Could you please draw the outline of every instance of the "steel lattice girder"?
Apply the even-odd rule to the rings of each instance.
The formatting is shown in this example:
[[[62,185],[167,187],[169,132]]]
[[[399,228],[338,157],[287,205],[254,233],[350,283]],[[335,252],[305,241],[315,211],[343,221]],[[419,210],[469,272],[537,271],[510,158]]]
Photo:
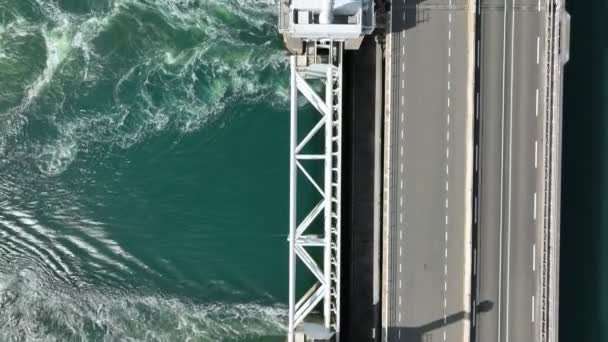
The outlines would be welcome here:
[[[324,41],[314,47],[318,49],[325,49],[327,60],[323,62],[317,59],[317,52],[311,64],[307,56],[302,57],[306,65],[298,66],[297,56],[291,56],[291,105],[290,150],[290,204],[289,249],[289,340],[292,341],[296,327],[323,301],[323,314],[324,324],[327,329],[334,332],[339,331],[340,281],[341,151],[342,111],[342,56],[343,44],[338,42]],[[309,184],[321,195],[321,200],[313,207],[301,221],[297,222],[298,207],[297,198],[297,178],[301,173]],[[322,116],[300,141],[298,137],[298,93],[302,95]],[[316,283],[296,302],[296,258],[300,260],[314,277]],[[324,150],[314,154],[305,154],[301,152],[317,134],[324,134]],[[310,160],[323,165],[323,182],[316,181],[303,165],[302,160]],[[323,212],[323,236],[307,234],[307,230],[315,219],[321,216]],[[318,247],[323,249],[323,262],[319,263],[307,252],[306,247]],[[311,79],[325,81],[325,93],[322,97],[307,81]]]

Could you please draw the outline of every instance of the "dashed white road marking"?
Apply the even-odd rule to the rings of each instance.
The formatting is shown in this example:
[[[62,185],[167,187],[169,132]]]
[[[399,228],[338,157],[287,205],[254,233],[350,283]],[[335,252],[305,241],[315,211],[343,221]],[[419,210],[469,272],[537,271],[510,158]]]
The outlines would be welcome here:
[[[539,104],[539,90],[537,87],[536,92],[536,97],[535,104],[536,102],[535,110],[535,114],[538,118]]]
[[[536,218],[537,199],[536,192],[534,192],[533,197],[533,217],[535,221],[536,219]]]
[[[535,270],[535,261],[536,251],[536,247],[535,243],[533,244],[532,253],[533,258],[532,265],[532,269],[534,273]]]
[[[535,321],[535,297],[536,296],[532,295],[532,302],[531,300],[532,306],[532,315],[531,320],[533,324]]]
[[[540,59],[540,36],[537,36],[537,45],[536,58],[536,62],[538,65],[540,61],[539,57]]]

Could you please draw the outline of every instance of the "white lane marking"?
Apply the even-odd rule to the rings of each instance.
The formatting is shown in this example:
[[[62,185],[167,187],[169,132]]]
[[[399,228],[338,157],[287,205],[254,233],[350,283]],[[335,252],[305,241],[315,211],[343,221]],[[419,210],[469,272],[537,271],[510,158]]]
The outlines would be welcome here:
[[[532,269],[534,273],[535,270],[535,263],[536,251],[536,247],[534,242],[533,246],[532,255],[533,253]]]
[[[400,150],[400,155],[403,156],[403,145],[401,145]]]
[[[450,147],[446,148],[446,158],[449,158],[449,152],[450,152],[449,148]]]
[[[538,12],[542,11],[541,10],[541,0],[538,0]]]
[[[405,65],[406,64],[402,63],[402,72],[405,72]]]
[[[403,305],[402,304],[402,298],[400,295],[398,298],[399,302],[399,306]]]
[[[446,139],[448,143],[450,139],[450,131],[448,130],[446,134]]]
[[[404,97],[402,94],[401,99],[401,104],[403,107],[404,103]]]
[[[398,321],[401,322],[401,313],[399,313],[398,316]]]
[[[402,281],[403,280],[399,279],[399,289],[403,288],[402,287]]]
[[[403,189],[403,180],[400,180],[400,189]]]
[[[403,221],[403,215],[401,212],[399,218],[400,223],[404,222]]]
[[[399,267],[399,271],[401,274],[402,270],[402,265],[400,262]]]
[[[448,307],[447,306],[447,298],[444,297],[444,308]]]
[[[535,297],[536,296],[532,295],[532,323],[536,322],[535,321]]]
[[[446,215],[445,218],[445,223],[447,226],[448,222],[448,215]],[[446,185],[447,187],[447,182]]]
[[[450,165],[446,164],[446,175],[449,175],[449,166]]]
[[[400,118],[402,124],[404,121],[404,112],[401,112],[401,117]]]
[[[447,83],[447,87],[449,91],[451,87],[450,85],[451,85],[449,80]]]
[[[406,47],[402,46],[402,55],[405,55],[405,48]]]
[[[534,192],[533,199],[533,216],[534,220],[536,220],[536,216],[537,200],[536,192]]]
[[[444,291],[447,292],[447,281],[444,281]]]
[[[444,258],[447,259],[448,252],[446,247],[446,249],[444,251]]]
[[[444,264],[444,275],[447,275],[447,264]]]
[[[512,205],[512,155],[513,119],[513,78],[514,70],[513,66],[514,62],[514,27],[516,11],[513,5],[511,7],[512,18],[511,27],[511,52],[510,63],[511,61],[510,70],[510,106],[509,104],[510,111],[509,118],[510,116],[509,133],[509,167],[508,178],[509,176],[508,205],[509,211],[511,211]],[[508,215],[507,230],[507,275],[506,284],[510,284],[510,259],[511,245],[510,241],[511,237],[511,214]],[[506,301],[505,336],[505,341],[510,341],[509,336],[509,308],[510,304],[509,300],[510,294],[509,288],[507,286]]]
[[[404,81],[402,78],[401,83],[401,88],[404,89]]]
[[[400,132],[401,136],[401,139],[404,139],[404,132],[403,127]]]
[[[449,189],[448,183],[446,180],[446,193]]]
[[[451,40],[451,28],[448,32],[448,39]]]
[[[399,256],[402,256],[402,246],[400,246],[399,249]]]
[[[539,61],[540,55],[540,36],[537,36],[537,42],[536,59],[536,63],[539,64],[540,60]]]
[[[448,57],[451,57],[451,47],[448,47]]]
[[[450,12],[448,16],[449,20],[449,23],[453,22],[452,21],[452,15]]]
[[[448,74],[452,73],[451,72],[451,64],[448,64]]]
[[[449,109],[450,105],[450,97],[448,97],[447,100],[447,106]]]
[[[402,240],[402,235],[403,231],[401,228],[399,235],[399,239]]]
[[[445,235],[445,241],[449,240],[448,239],[448,233],[446,230]],[[446,258],[447,256],[447,247],[445,252],[446,254]]]
[[[447,123],[449,126],[450,120],[450,115],[448,112],[447,117]]]
[[[535,140],[535,152],[534,167],[537,168],[538,152],[538,142],[539,141]]]
[[[403,198],[401,195],[400,200],[400,205],[402,208],[403,202]]]
[[[401,161],[400,166],[400,172],[403,173],[403,164]]]
[[[501,264],[499,267],[498,295],[497,312],[500,314],[497,320],[498,326],[497,333],[498,337],[498,341],[502,341],[501,336],[501,321],[502,315],[500,315],[501,311],[502,285],[502,253],[503,246],[502,242],[503,238],[504,212],[503,213],[504,208],[503,203],[504,198],[503,194],[504,188],[504,128],[501,131],[501,164],[500,181],[501,185],[500,190],[500,209],[499,232],[499,260]],[[505,121],[505,89],[506,81],[505,77],[506,73],[506,55],[507,11],[507,0],[504,0],[503,23],[503,47],[502,62],[502,89],[501,104],[502,102],[501,111],[501,127],[504,127]]]
[[[539,105],[539,89],[537,88],[536,90],[535,111],[537,117],[538,117]]]
[[[444,331],[443,334],[443,340],[446,341],[446,331]]]

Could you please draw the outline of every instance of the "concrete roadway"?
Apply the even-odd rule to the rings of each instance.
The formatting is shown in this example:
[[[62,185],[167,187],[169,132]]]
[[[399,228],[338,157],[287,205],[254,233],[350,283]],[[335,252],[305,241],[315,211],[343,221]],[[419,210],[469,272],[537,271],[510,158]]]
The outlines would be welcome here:
[[[538,340],[540,329],[537,319],[540,315],[538,297],[539,293],[540,237],[542,220],[544,89],[544,33],[545,17],[544,4],[536,0],[482,0],[481,51],[480,56],[481,78],[480,109],[481,114],[480,179],[480,223],[476,262],[478,266],[477,303],[488,301],[493,304],[488,311],[477,311],[475,327],[478,341],[518,342]]]
[[[469,332],[470,260],[470,189],[470,178],[472,122],[471,96],[473,83],[468,69],[474,50],[467,47],[473,30],[472,16],[465,6],[466,0],[431,0],[425,1],[397,0],[392,3],[392,19],[391,32],[387,39],[387,108],[385,160],[386,179],[385,198],[389,211],[385,220],[389,227],[385,236],[385,268],[385,301],[383,309],[384,341],[466,341]]]

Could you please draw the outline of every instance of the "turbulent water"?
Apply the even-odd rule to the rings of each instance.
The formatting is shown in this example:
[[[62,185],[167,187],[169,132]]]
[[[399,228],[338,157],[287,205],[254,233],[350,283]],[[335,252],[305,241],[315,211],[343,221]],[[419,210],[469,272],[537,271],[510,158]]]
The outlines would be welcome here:
[[[286,285],[285,236],[287,185],[287,65],[276,33],[273,0],[0,0],[0,341],[160,340],[164,341],[273,340],[284,333]]]

